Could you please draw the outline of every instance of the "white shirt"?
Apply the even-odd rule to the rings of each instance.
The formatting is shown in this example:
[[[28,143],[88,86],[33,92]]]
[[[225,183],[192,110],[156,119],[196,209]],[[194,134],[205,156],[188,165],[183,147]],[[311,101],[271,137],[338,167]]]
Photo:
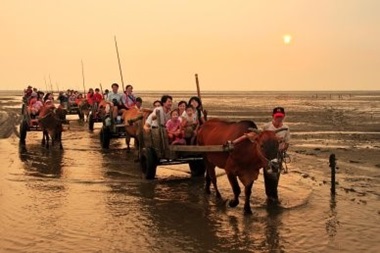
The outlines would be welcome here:
[[[160,116],[160,121],[161,125],[165,126],[166,122],[170,119],[170,111],[166,113],[165,114],[164,109],[161,105],[160,107],[155,108],[151,114],[150,114],[146,120],[146,124],[147,123],[152,127],[158,127],[158,119],[153,120],[153,116],[157,115],[158,112]]]
[[[290,133],[289,128],[287,125],[283,124],[281,127],[277,128],[274,126],[272,121],[268,123],[267,123],[263,126],[263,130],[274,131],[278,130],[279,129],[288,129],[286,130],[280,131],[276,133],[276,135],[280,140],[282,142],[289,143],[290,139]]]

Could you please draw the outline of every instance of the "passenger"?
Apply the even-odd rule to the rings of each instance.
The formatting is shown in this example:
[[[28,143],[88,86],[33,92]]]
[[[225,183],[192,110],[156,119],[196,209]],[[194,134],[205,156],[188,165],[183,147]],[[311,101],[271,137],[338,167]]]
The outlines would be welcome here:
[[[153,106],[154,108],[162,106],[162,104],[160,100],[157,100],[153,102]]]
[[[184,137],[186,140],[187,144],[191,145],[195,143],[195,139],[200,125],[194,109],[192,105],[187,105],[186,109],[183,116],[182,117],[182,126],[184,130]]]
[[[289,127],[283,123],[285,118],[285,111],[283,107],[277,107],[273,109],[272,116],[272,121],[268,123],[267,123],[263,126],[263,130],[275,131],[281,129],[285,129],[276,133],[276,134],[280,141],[279,151],[282,152],[286,152],[289,146],[290,136],[290,134]]]
[[[136,98],[133,94],[133,87],[132,85],[128,85],[127,84],[126,89],[122,96],[122,101],[126,109],[129,109],[134,107],[136,102]]]
[[[148,131],[152,128],[160,126],[158,125],[165,126],[166,122],[170,119],[170,115],[172,104],[172,97],[169,95],[162,95],[160,103],[161,101],[162,106],[158,107],[156,107],[153,111],[148,117],[144,125],[144,130]],[[160,116],[160,122],[158,122],[157,115],[158,113]]]
[[[78,105],[78,106],[82,104],[83,98],[84,100],[82,93],[77,93],[79,94],[75,95],[75,99],[73,105]]]
[[[109,93],[109,90],[107,89],[106,88],[103,94],[104,101],[105,99],[106,101]]]
[[[23,101],[24,103],[28,104],[29,102],[29,100],[33,91],[32,88],[33,87],[29,85],[27,88],[27,89],[24,90]]]
[[[44,98],[43,101],[43,103],[44,107],[48,107],[52,109],[56,108],[55,107],[54,102],[54,98],[52,93],[47,93]]]
[[[187,103],[187,102],[182,100],[182,102],[181,100],[178,104],[179,115],[182,116],[184,113],[186,109]],[[182,117],[180,117],[180,120],[182,120]]]
[[[116,83],[111,84],[112,90],[108,95],[107,97],[107,101],[111,103],[112,108],[113,118],[112,120],[115,120],[119,113],[121,114],[125,108],[124,104],[122,102],[122,94],[118,92],[119,85]]]
[[[139,110],[139,111],[142,110],[142,104],[143,102],[141,97],[137,97],[136,100],[135,104],[135,108]]]
[[[201,101],[198,97],[194,96],[195,97],[191,97],[188,103],[188,105],[191,105],[195,110],[195,114],[198,120],[200,125],[202,125],[205,121],[205,116],[203,111],[203,107]]]
[[[59,92],[59,94],[58,99],[63,108],[67,108],[68,99],[67,95],[62,92]]]
[[[99,103],[103,100],[103,96],[98,92],[100,92],[99,88],[96,88],[95,91],[93,98],[93,101],[97,103]]]
[[[88,103],[88,104],[92,106],[94,102],[94,91],[91,87],[86,95],[86,99]]]
[[[42,100],[39,98],[37,94],[32,94],[29,102],[28,111],[30,116],[34,117],[38,115],[40,110],[43,106]]]
[[[184,138],[183,137],[183,133],[181,125],[181,121],[179,119],[179,113],[178,109],[173,109],[175,110],[171,111],[171,119],[167,121],[166,126],[166,128],[168,136],[169,144],[174,144],[172,145],[181,144],[186,144],[186,142]]]

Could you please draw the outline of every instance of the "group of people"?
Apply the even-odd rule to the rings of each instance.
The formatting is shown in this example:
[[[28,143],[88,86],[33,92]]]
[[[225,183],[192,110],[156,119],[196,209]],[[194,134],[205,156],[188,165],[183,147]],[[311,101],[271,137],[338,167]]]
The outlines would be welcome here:
[[[168,136],[170,144],[195,144],[195,141],[199,127],[205,122],[205,115],[202,106],[201,100],[197,97],[191,97],[188,102],[184,101],[178,102],[177,107],[172,110],[173,98],[169,95],[165,95],[161,97],[161,100],[153,101],[154,110],[148,117],[144,125],[144,129],[147,131],[160,125],[165,126]]]
[[[54,98],[52,93],[46,93],[46,95],[43,91],[39,91],[37,88],[33,88],[33,87],[29,85],[26,89],[24,89],[23,101],[27,106],[27,110],[30,116],[33,118],[37,117],[42,107],[45,106],[54,107],[54,103],[53,102]]]
[[[160,100],[153,101],[153,111],[146,119],[144,126],[145,131],[150,131],[151,128],[155,128],[160,125],[165,127],[169,138],[169,143],[174,145],[195,144],[197,133],[200,127],[206,120],[201,100],[195,96],[190,98],[188,102],[181,100],[177,105],[175,109],[172,109],[173,103],[173,98],[169,95],[163,95]],[[112,111],[115,118],[125,110],[133,108],[142,109],[142,101],[141,97],[136,97],[133,93],[133,85],[127,85],[125,91],[118,93],[119,86],[116,82],[111,85],[111,91],[106,90],[103,95],[98,88],[94,89],[90,88],[85,97],[88,103],[92,105],[96,102],[98,103],[104,99],[111,105]],[[263,130],[275,131],[281,129],[277,134],[280,140],[280,150],[285,151],[289,148],[290,134],[289,127],[284,124],[285,115],[285,111],[283,107],[275,107],[272,112],[272,120],[263,126]],[[28,104],[28,112],[32,115],[37,115],[42,106],[46,105],[54,106],[53,102],[54,98],[52,93],[45,93],[29,86],[24,91],[24,95],[23,100]],[[60,92],[58,98],[62,107],[69,103],[76,103],[83,98],[82,94],[73,90],[67,90],[66,93]]]

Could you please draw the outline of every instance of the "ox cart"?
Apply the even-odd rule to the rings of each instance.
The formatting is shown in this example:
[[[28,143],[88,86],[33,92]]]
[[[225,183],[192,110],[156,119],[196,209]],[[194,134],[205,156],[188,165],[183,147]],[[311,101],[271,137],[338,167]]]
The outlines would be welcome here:
[[[104,118],[102,115],[100,110],[99,109],[99,103],[95,102],[94,103],[90,110],[88,117],[88,126],[90,131],[93,131],[94,129],[94,124],[98,122],[103,122]]]
[[[99,138],[100,136],[101,147],[105,149],[108,149],[110,144],[111,139],[116,138],[123,138],[127,139],[128,135],[126,131],[125,125],[121,120],[120,116],[117,117],[117,121],[114,120],[114,116],[112,115],[112,111],[111,109],[110,114],[111,115],[104,117],[101,121],[103,122],[102,129],[101,127]],[[89,126],[91,125],[89,121]],[[93,125],[92,123],[92,127],[93,129]]]
[[[38,121],[38,116],[34,116],[29,114],[27,108],[27,104],[25,103],[22,104],[21,113],[21,121],[19,129],[20,137],[20,142],[21,144],[25,144],[25,142],[28,130],[29,131],[42,131]]]
[[[205,165],[203,159],[203,154],[206,152],[227,152],[234,148],[230,145],[211,145],[207,146],[189,145],[173,145],[169,144],[166,128],[162,126],[151,128],[149,132],[142,129],[142,121],[140,121],[140,130],[138,135],[139,143],[139,159],[141,168],[145,178],[148,179],[154,179],[156,174],[157,167],[161,165],[167,165],[188,164],[192,177],[204,176],[205,170]]]

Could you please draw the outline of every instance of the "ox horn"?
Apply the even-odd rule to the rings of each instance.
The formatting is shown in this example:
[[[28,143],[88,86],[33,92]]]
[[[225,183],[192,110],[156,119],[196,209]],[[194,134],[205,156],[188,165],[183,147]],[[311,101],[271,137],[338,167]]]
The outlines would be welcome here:
[[[248,128],[248,130],[257,134],[260,134],[261,132],[262,131],[256,128]]]
[[[281,128],[274,131],[276,133],[283,131],[287,131],[289,129],[287,128]]]

